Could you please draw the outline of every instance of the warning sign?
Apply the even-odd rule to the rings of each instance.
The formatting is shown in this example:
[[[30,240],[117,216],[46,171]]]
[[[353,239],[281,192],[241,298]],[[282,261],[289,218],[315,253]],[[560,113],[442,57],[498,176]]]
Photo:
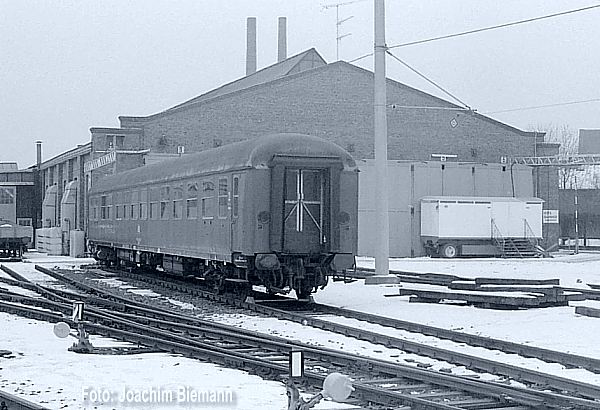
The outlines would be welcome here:
[[[543,223],[552,224],[558,224],[559,222],[559,210],[543,210],[543,214],[542,215],[543,219]]]

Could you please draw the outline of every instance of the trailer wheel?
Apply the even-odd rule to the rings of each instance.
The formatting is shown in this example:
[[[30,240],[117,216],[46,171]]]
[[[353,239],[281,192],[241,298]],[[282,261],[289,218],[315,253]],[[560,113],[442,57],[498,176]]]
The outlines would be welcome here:
[[[441,256],[445,258],[455,258],[458,254],[458,250],[456,245],[451,243],[447,243],[442,246],[440,252]]]

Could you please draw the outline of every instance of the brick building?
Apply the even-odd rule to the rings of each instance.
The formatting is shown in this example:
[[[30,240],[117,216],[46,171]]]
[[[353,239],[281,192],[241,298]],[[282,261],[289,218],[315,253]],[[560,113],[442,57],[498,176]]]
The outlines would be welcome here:
[[[194,152],[270,133],[291,132],[310,134],[330,140],[345,148],[357,159],[373,159],[373,73],[343,61],[327,64],[315,49],[310,49],[156,114],[143,117],[119,116],[120,128],[91,128],[91,143],[86,175],[86,185],[105,174],[138,166],[183,152]],[[456,163],[500,164],[515,156],[552,155],[557,151],[557,145],[544,143],[544,135],[520,130],[395,81],[387,80],[388,156],[389,160],[432,161],[432,154],[450,155]],[[556,210],[558,199],[555,171],[541,169],[532,179],[536,185],[531,192],[548,201],[544,206]],[[553,242],[559,235],[551,229],[545,233]]]

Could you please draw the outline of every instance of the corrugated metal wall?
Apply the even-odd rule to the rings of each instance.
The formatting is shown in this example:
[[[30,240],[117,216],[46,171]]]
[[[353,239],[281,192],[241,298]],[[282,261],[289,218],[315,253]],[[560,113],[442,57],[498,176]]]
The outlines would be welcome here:
[[[423,256],[425,253],[420,240],[420,199],[425,196],[500,196],[533,197],[533,181],[531,168],[515,165],[512,169],[512,178],[510,165],[445,162],[425,162],[389,161],[389,209],[390,231],[390,257]],[[375,195],[375,173],[373,160],[358,161],[360,171],[359,178],[359,255],[374,255],[376,239],[375,207],[377,199]]]

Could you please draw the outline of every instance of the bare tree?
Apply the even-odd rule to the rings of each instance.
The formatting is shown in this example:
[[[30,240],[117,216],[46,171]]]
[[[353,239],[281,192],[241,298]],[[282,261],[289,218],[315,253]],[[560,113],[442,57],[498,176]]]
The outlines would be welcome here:
[[[560,144],[558,156],[565,158],[578,153],[578,145],[579,141],[578,134],[567,125],[558,125],[549,124],[535,126],[533,131],[546,132],[545,139],[546,142],[556,143]],[[571,167],[559,167],[559,189],[573,189],[578,178],[575,178],[576,173],[576,169]]]

